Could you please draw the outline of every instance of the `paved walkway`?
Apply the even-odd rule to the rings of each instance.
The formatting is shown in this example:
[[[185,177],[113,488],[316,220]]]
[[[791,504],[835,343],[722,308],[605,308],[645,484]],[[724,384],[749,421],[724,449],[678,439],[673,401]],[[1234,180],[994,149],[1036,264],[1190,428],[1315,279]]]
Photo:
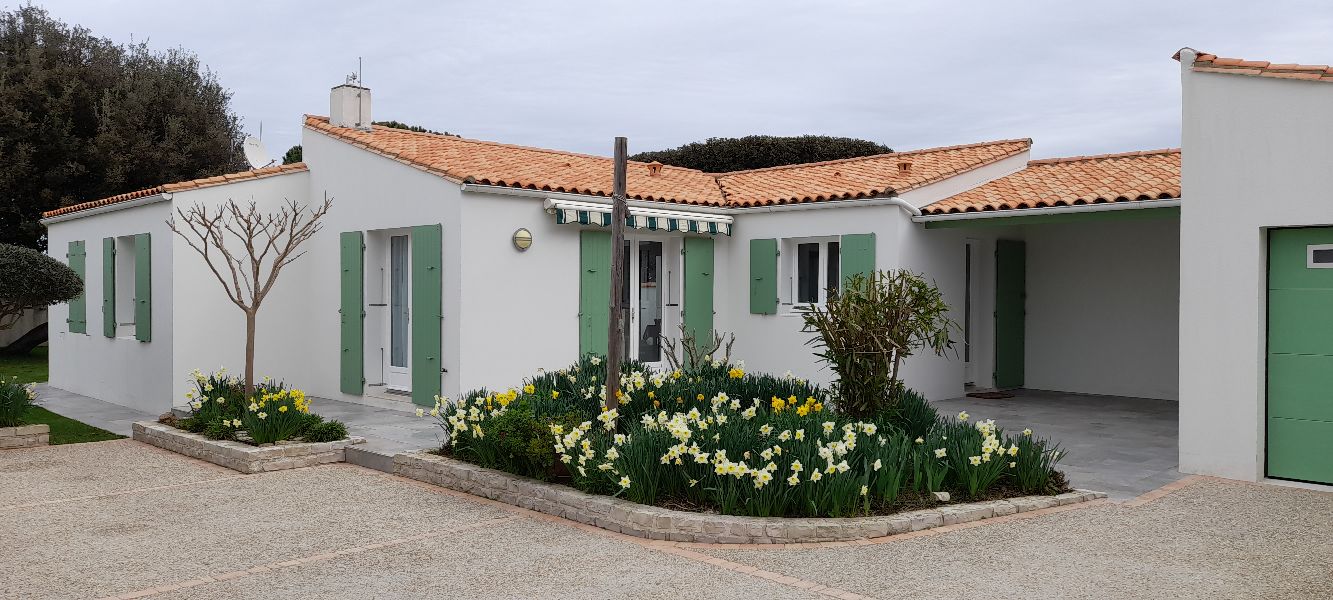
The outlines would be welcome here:
[[[415,417],[415,407],[405,402],[397,403],[383,402],[384,406],[372,406],[319,398],[313,398],[314,411],[328,419],[337,419],[347,424],[351,434],[367,438],[364,449],[391,453],[440,447],[440,430],[433,419]],[[156,420],[160,416],[95,399],[39,383],[37,404],[59,414],[121,435],[130,436],[133,421]]]
[[[1101,501],[869,541],[806,547],[736,548],[639,540],[346,464],[246,476],[130,440],[0,452],[0,587],[0,598],[145,597],[166,599],[307,598],[895,598],[1231,598],[1326,598],[1333,559],[1333,493],[1192,478],[1158,498],[1123,504]]]
[[[1011,432],[1030,427],[1038,434],[1058,441],[1067,454],[1058,466],[1069,478],[1074,487],[1106,492],[1115,500],[1131,498],[1181,478],[1178,469],[1178,404],[1172,401],[1020,390],[1014,398],[990,400],[967,397],[934,402],[942,414],[955,414],[966,409],[974,420],[992,418],[1002,427]]]

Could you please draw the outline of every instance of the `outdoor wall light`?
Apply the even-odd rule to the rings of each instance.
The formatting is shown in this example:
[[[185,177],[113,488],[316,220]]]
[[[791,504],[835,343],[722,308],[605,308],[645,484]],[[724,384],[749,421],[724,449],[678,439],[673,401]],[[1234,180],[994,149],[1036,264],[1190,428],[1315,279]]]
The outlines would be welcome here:
[[[512,239],[515,248],[521,252],[526,250],[531,247],[533,240],[531,232],[525,228],[521,228],[514,232]]]

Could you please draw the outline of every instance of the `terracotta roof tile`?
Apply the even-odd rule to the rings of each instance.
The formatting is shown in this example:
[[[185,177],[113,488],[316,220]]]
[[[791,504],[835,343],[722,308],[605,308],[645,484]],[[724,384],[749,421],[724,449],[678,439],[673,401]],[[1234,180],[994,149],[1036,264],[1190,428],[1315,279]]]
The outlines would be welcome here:
[[[305,163],[294,163],[285,165],[278,165],[247,171],[181,182],[166,184],[100,199],[67,206],[43,213],[43,218],[48,218],[160,194],[195,189],[237,181],[263,178],[307,170]]]
[[[720,174],[716,175],[730,206],[753,206],[867,198],[894,193],[900,193],[1025,152],[1031,147],[1031,139],[1017,139],[910,151],[839,160]]]
[[[651,164],[631,162],[627,176],[628,197],[635,199],[720,206],[752,206],[862,198],[909,190],[1028,150],[1032,141],[1024,139],[938,148],[832,161],[717,174],[663,165],[657,175],[650,175]],[[376,126],[369,131],[332,126],[325,117],[306,116],[306,127],[362,148],[458,182],[603,196],[611,195],[612,162],[611,158],[504,144]]]
[[[1256,61],[1234,58],[1225,58],[1202,52],[1198,52],[1191,67],[1194,72],[1231,74],[1277,78],[1333,82],[1333,70],[1327,65],[1277,64],[1266,61]],[[1172,58],[1179,60],[1181,53],[1177,52]]]
[[[327,118],[307,115],[305,122],[307,127],[368,150],[458,182],[602,196],[611,196],[613,165],[612,158],[512,145],[377,126],[368,131],[331,126]],[[701,171],[664,165],[656,176],[650,175],[648,163],[631,162],[627,172],[627,190],[629,198],[688,204],[721,205],[725,203],[714,176]]]
[[[1180,197],[1180,152],[1177,148],[1127,153],[1037,160],[1030,161],[1025,169],[931,204],[922,209],[923,214],[937,214],[1024,209],[1129,201],[1171,199]]]

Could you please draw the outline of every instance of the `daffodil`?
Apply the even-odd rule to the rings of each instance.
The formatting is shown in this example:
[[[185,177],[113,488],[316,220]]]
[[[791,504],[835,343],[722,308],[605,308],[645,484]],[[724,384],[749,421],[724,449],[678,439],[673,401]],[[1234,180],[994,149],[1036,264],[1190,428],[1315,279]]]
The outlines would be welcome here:
[[[982,457],[978,456],[969,456],[969,461],[972,466],[976,466],[980,465],[982,461]]]
[[[1030,428],[1027,428],[1022,431],[1023,436],[1031,436],[1033,432]]]
[[[631,479],[627,476],[622,476],[619,482],[620,487],[628,489],[631,485]]]
[[[961,421],[967,421],[969,418],[969,414],[965,411],[961,411],[957,416],[957,418]]]
[[[936,458],[944,458],[947,454],[947,448],[938,448],[934,451]]]

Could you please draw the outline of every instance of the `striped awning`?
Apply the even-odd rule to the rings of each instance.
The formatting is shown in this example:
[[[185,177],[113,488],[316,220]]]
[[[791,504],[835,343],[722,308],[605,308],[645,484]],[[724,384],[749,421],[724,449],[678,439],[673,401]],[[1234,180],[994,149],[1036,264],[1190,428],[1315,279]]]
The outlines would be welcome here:
[[[716,235],[730,235],[734,218],[728,215],[630,206],[626,225],[632,228],[653,231],[696,233]],[[555,215],[557,224],[571,224],[601,226],[612,225],[611,204],[567,200],[545,199],[544,206],[547,212]]]

